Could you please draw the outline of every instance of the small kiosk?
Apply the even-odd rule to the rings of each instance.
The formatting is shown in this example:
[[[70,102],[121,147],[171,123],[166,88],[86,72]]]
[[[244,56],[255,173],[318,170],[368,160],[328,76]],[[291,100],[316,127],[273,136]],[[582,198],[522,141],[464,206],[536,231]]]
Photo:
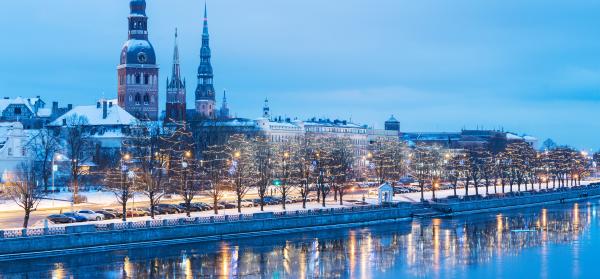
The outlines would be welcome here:
[[[378,200],[379,204],[392,202],[393,192],[393,188],[390,184],[386,182],[378,187]]]

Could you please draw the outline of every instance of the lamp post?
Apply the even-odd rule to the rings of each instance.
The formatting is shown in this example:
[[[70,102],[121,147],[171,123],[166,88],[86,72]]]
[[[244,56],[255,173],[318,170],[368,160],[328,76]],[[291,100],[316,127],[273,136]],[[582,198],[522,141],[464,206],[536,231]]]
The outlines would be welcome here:
[[[121,189],[122,193],[125,192],[125,175],[127,171],[127,166],[125,165],[125,161],[127,161],[130,159],[130,155],[128,154],[124,154],[121,159]],[[124,208],[125,213],[124,211],[123,214],[122,219],[124,222],[126,221],[127,213]],[[123,206],[126,207],[126,205]]]
[[[62,158],[60,154],[53,154],[52,159],[52,192],[55,192],[55,173],[58,169],[58,167],[55,163],[55,159],[61,160],[61,158]]]

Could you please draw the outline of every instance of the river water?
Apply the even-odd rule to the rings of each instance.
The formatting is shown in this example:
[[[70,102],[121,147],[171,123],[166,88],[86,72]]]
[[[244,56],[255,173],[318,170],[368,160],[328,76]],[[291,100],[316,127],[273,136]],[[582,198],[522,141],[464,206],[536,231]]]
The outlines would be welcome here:
[[[350,229],[207,243],[201,243],[39,259],[0,263],[0,278],[252,278],[512,278],[600,278],[600,230],[597,212],[599,201],[575,203],[443,219],[417,220]]]

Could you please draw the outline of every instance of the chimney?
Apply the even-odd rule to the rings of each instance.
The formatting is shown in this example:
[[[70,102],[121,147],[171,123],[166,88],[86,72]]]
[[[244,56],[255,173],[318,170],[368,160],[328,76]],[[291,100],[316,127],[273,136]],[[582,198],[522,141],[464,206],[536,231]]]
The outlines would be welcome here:
[[[5,100],[11,99],[8,97],[4,97]]]
[[[67,125],[67,120],[68,119],[64,118],[62,120],[62,125],[65,126]]]
[[[106,119],[107,117],[107,102],[105,99],[102,104],[103,114],[103,119]]]
[[[97,108],[99,109],[101,107],[101,103],[99,100],[97,103]]]
[[[111,100],[108,105],[109,108],[112,108],[113,104],[113,103]]]
[[[54,114],[58,112],[58,102],[54,101],[53,103],[52,101],[52,114]]]
[[[73,106],[72,104],[68,104],[67,107],[67,109],[68,111],[72,110]]]

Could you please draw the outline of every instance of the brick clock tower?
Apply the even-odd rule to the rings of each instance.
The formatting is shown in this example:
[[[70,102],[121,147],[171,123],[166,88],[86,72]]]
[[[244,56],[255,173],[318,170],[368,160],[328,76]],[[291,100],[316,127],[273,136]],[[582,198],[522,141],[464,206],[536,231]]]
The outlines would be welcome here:
[[[158,82],[159,68],[156,62],[156,58],[154,49],[152,45],[148,40],[148,18],[146,15],[146,0],[130,0],[130,6],[131,12],[128,18],[129,27],[128,38],[123,47],[121,53],[119,66],[117,67],[118,77],[118,104],[127,111],[140,120],[154,121],[158,120]]]

